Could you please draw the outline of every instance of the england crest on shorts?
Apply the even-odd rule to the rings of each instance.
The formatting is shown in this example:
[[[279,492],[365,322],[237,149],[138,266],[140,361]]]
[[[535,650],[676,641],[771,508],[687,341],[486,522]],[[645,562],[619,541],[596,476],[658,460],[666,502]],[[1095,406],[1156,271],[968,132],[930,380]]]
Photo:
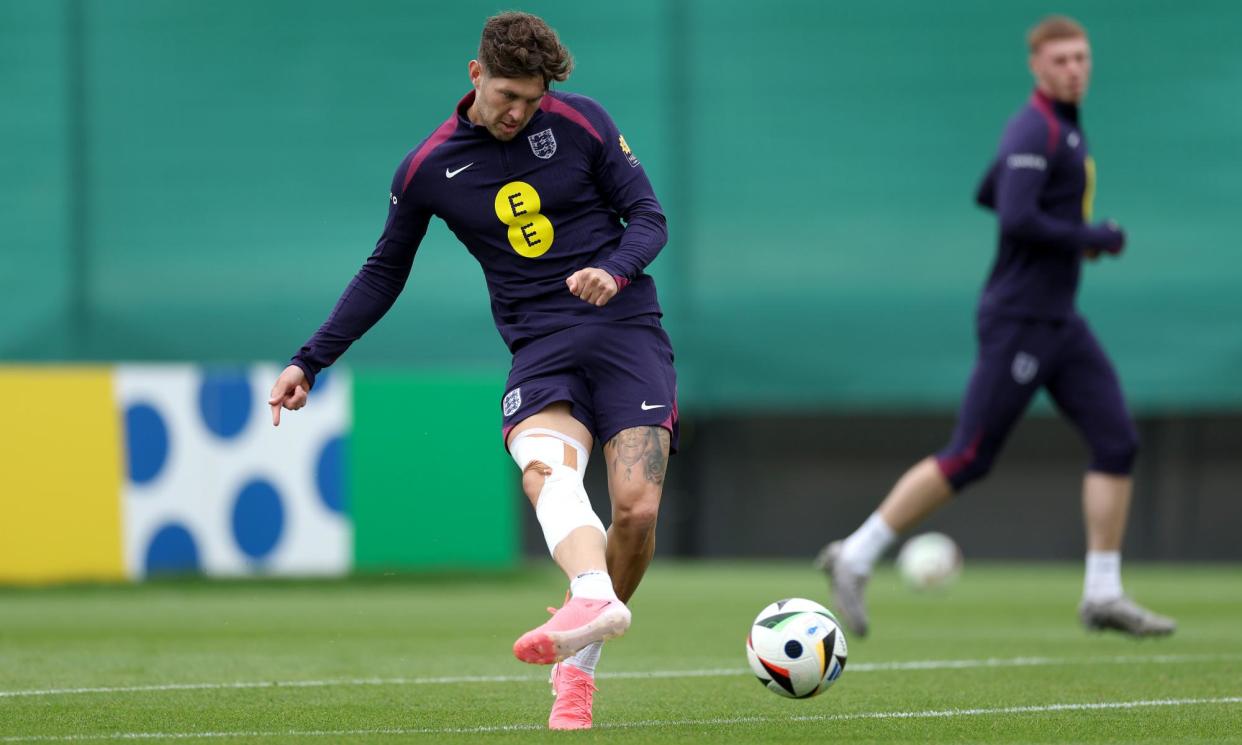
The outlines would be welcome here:
[[[1014,380],[1021,385],[1025,385],[1033,380],[1038,371],[1039,365],[1038,359],[1032,355],[1025,352],[1019,351],[1015,356],[1012,363],[1011,370]]]
[[[508,417],[517,412],[521,405],[521,398],[520,387],[512,390],[505,395],[502,402],[502,408],[503,416]]]
[[[551,129],[549,128],[528,136],[528,140],[530,144],[533,154],[540,159],[549,159],[554,155],[557,149],[557,143]]]

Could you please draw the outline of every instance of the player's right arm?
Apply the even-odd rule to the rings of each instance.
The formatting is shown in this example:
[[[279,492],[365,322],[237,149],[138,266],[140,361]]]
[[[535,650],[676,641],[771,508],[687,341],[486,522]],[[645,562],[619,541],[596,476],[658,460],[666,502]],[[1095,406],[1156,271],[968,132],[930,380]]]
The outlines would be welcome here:
[[[1125,234],[1113,223],[1091,225],[1050,215],[1041,209],[1039,199],[1048,178],[1057,144],[1050,141],[1046,122],[1030,120],[1013,125],[1005,133],[996,162],[988,174],[976,197],[978,203],[994,208],[998,217],[1002,235],[1035,247],[1079,253],[1094,251],[1119,252],[1124,244]]]
[[[605,203],[624,221],[624,230],[618,243],[606,254],[598,256],[595,264],[573,273],[566,281],[570,292],[584,301],[601,307],[639,276],[656,257],[667,241],[668,234],[665,215],[644,169],[629,147],[612,118],[597,102],[585,97],[570,94],[564,98],[593,125],[597,144],[591,156],[591,174]]]
[[[281,374],[272,390],[269,400],[273,415],[273,424],[278,426],[280,408],[297,409],[305,405],[306,397],[319,371],[335,362],[350,346],[386,314],[404,287],[410,273],[415,254],[429,224],[431,213],[417,198],[412,185],[407,183],[410,162],[414,155],[413,150],[401,163],[393,178],[386,223],[374,251],[348,285],[325,321],[292,359],[290,364]]]

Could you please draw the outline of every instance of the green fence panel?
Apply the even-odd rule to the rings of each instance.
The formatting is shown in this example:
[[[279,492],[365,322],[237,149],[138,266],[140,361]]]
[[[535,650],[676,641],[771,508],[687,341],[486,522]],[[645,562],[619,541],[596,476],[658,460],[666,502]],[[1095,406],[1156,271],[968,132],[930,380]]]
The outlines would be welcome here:
[[[996,223],[970,200],[1006,120],[1028,96],[1024,33],[1049,8],[1035,0],[843,3],[814,0],[642,0],[618,9],[567,0],[541,0],[526,7],[549,18],[577,58],[567,89],[596,97],[610,110],[651,176],[669,215],[670,243],[653,267],[678,355],[682,404],[699,409],[886,409],[954,406],[974,353],[972,310],[993,258]],[[138,0],[0,3],[0,83],[5,93],[5,180],[1,185],[0,357],[8,359],[104,359],[239,361],[285,358],[323,319],[381,230],[391,172],[402,157],[449,114],[462,92],[482,20],[500,6],[475,0],[443,5],[380,0],[356,6],[317,0],[191,4]],[[1082,0],[1069,9],[1092,33],[1096,74],[1083,119],[1100,174],[1096,214],[1119,219],[1132,238],[1125,257],[1088,266],[1080,304],[1114,360],[1137,410],[1242,406],[1235,374],[1242,364],[1242,258],[1235,248],[1242,156],[1242,61],[1232,35],[1242,23],[1242,4],[1226,0],[1190,2]],[[443,370],[504,368],[508,358],[492,326],[485,284],[472,257],[434,220],[405,293],[386,319],[350,351],[348,363]]]
[[[0,360],[27,357],[72,357],[76,351],[70,338],[70,317],[73,310],[72,261],[68,243],[74,230],[73,194],[84,188],[82,183],[70,183],[74,135],[70,40],[71,18],[66,3],[49,0],[11,0],[0,4],[0,134],[0,280]]]
[[[1033,84],[1026,68],[1025,30],[1051,9],[1043,2],[923,2],[833,3],[799,0],[768,4],[742,0],[695,0],[691,26],[690,115],[694,245],[690,272],[695,335],[681,346],[695,376],[681,387],[687,401],[716,407],[875,408],[953,405],[965,383],[974,354],[973,309],[995,253],[995,220],[973,205],[973,189],[993,154],[1006,119],[1023,104]],[[1242,181],[1233,176],[1242,160],[1242,99],[1229,92],[1242,87],[1242,56],[1233,51],[1232,30],[1242,23],[1242,5],[1222,0],[1176,5],[1148,0],[1133,3],[1077,2],[1070,7],[1092,34],[1096,73],[1083,120],[1099,170],[1096,215],[1114,217],[1127,227],[1132,241],[1124,258],[1086,267],[1080,305],[1110,351],[1135,402],[1146,407],[1242,404],[1242,389],[1227,371],[1242,366],[1242,268],[1231,216],[1242,202]]]
[[[363,572],[388,569],[504,567],[515,563],[519,550],[519,509],[525,509],[514,466],[503,447],[500,434],[500,400],[505,379],[498,375],[443,375],[354,370],[354,422],[350,442],[349,503],[355,531],[355,567]]]

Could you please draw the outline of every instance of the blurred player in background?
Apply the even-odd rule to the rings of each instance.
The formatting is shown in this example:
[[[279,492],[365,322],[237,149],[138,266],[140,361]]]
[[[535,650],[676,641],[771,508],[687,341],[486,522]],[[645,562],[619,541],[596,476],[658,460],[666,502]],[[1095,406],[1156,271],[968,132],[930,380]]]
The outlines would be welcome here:
[[[386,225],[376,247],[323,324],[280,375],[269,398],[275,425],[281,410],[304,407],[316,374],[333,362],[387,312],[403,288],[432,215],[439,216],[482,265],[496,325],[514,359],[501,405],[504,442],[522,472],[522,487],[532,503],[551,555],[570,579],[568,599],[551,619],[517,639],[513,653],[526,663],[551,664],[555,701],[548,723],[554,729],[591,727],[594,673],[604,639],[624,634],[632,619],[627,605],[653,556],[657,513],[669,456],[677,447],[678,421],[673,351],[661,324],[654,280],[643,271],[667,241],[665,217],[642,167],[607,112],[589,97],[549,91],[550,83],[567,80],[573,60],[552,29],[536,15],[505,12],[486,21],[477,58],[467,65],[472,88],[448,119],[403,159],[392,180]],[[594,443],[602,441],[613,512],[606,531],[583,488],[583,475]],[[470,452],[463,452],[459,463],[443,464],[464,474],[461,491],[422,498],[461,500],[468,511]]]
[[[1042,387],[1088,442],[1092,458],[1082,486],[1087,543],[1084,591],[1078,615],[1089,629],[1114,629],[1137,636],[1170,634],[1176,623],[1142,608],[1124,595],[1120,577],[1120,554],[1132,489],[1131,471],[1137,448],[1137,430],[1127,410],[1115,369],[1074,305],[1082,261],[1121,254],[1126,234],[1113,222],[1090,224],[1096,172],[1079,120],[1079,106],[1087,90],[1091,69],[1090,47],[1084,28],[1069,18],[1053,16],[1042,21],[1028,33],[1029,64],[1037,86],[1028,103],[1008,122],[996,157],[977,191],[977,203],[996,212],[999,223],[998,253],[977,311],[978,354],[949,446],[907,470],[878,508],[853,534],[822,549],[816,564],[828,574],[838,612],[856,635],[864,636],[869,626],[863,593],[875,560],[902,534],[915,526],[969,484],[984,477],[1036,392]]]

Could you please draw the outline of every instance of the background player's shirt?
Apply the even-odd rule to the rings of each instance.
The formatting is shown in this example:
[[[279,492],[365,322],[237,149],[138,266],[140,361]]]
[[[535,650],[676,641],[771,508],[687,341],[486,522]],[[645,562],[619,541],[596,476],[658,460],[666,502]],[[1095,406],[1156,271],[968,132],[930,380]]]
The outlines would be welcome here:
[[[605,110],[588,97],[549,91],[526,127],[507,143],[499,140],[465,116],[475,97],[472,90],[458,105],[454,114],[403,159],[393,178],[386,224],[373,253],[351,282],[327,320],[292,360],[309,378],[333,362],[389,309],[407,280],[418,247],[433,215],[440,217],[483,267],[496,327],[512,353],[533,340],[572,326],[660,314],[653,279],[643,271],[667,241],[665,217],[641,166]],[[564,281],[574,272],[587,267],[601,268],[616,278],[621,291],[601,309],[570,294]]]
[[[996,211],[999,224],[998,253],[978,306],[981,313],[1027,318],[1062,319],[1074,314],[1083,253],[1098,238],[1100,229],[1089,226],[1096,177],[1084,134],[1079,126],[1077,106],[1051,100],[1037,89],[1026,106],[1008,122],[995,159],[977,190],[977,202]]]

